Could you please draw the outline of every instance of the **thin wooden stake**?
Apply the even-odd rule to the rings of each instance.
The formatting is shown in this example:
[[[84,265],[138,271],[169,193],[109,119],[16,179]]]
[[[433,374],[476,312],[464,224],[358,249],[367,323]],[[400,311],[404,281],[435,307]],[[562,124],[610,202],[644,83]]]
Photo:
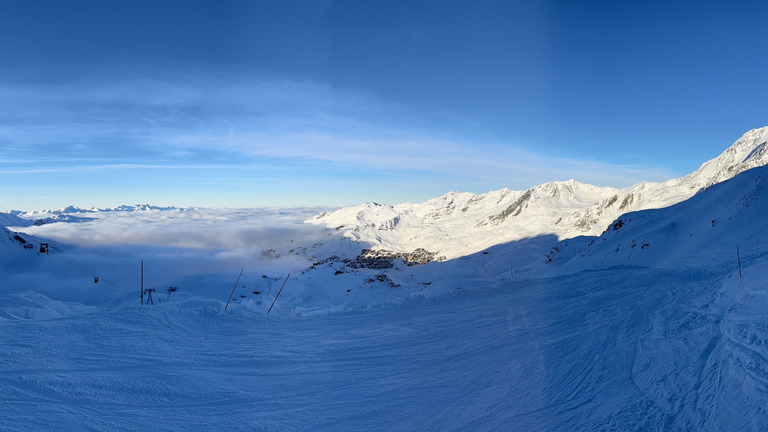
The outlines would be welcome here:
[[[287,281],[290,276],[290,273],[289,273],[273,301],[273,302],[268,311],[268,315],[269,314],[276,301],[280,294]]]
[[[242,268],[240,273],[235,284],[227,302],[227,303],[225,306],[225,312],[227,309],[228,305],[240,279],[244,270],[244,268]]]
[[[737,257],[739,269],[740,279],[742,276],[742,272],[741,268],[740,259],[739,248],[737,244]]]

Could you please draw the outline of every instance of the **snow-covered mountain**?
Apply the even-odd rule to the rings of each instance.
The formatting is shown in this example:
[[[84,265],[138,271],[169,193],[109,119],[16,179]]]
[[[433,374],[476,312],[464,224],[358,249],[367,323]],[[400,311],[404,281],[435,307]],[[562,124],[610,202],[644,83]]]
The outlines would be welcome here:
[[[688,199],[703,189],[732,177],[743,171],[768,163],[768,126],[749,131],[718,157],[705,163],[696,171],[684,177],[659,183],[644,182],[622,189],[592,186],[575,181],[551,182],[535,186],[525,191],[503,189],[482,194],[451,192],[441,197],[421,203],[409,203],[392,206],[367,203],[320,214],[308,220],[309,223],[323,224],[349,238],[376,248],[407,252],[421,247],[450,259],[480,251],[495,245],[522,239],[543,236],[555,236],[561,240],[584,235],[591,236],[600,235],[619,215],[633,211],[666,207]]]
[[[739,258],[753,257],[760,254],[760,242],[765,250],[767,243],[764,214],[768,213],[768,166],[759,166],[706,189],[687,200],[662,209],[646,210],[624,214],[616,220],[599,236],[565,240],[553,248],[548,257],[547,275],[623,265],[651,267],[679,267],[704,262],[713,265],[724,261],[733,261],[734,267]],[[737,246],[741,249],[737,257]]]

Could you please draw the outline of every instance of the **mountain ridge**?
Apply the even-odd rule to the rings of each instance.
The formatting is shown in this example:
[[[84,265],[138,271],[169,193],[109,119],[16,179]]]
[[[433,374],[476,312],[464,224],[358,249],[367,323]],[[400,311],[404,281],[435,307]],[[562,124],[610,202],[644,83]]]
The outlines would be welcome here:
[[[738,260],[737,247],[741,245],[741,259],[760,254],[759,243],[767,244],[762,216],[768,209],[768,202],[765,198],[768,193],[768,166],[757,166],[705,189],[691,198],[665,208],[643,210],[623,214],[598,237],[588,237],[563,240],[550,251],[544,266],[538,266],[538,270],[550,276],[594,269],[626,265],[659,268],[678,267],[705,262],[714,265],[721,262]]]
[[[642,182],[622,189],[595,186],[572,180],[547,182],[522,191],[515,191],[504,188],[483,194],[452,191],[442,196],[420,203],[407,203],[392,205],[365,203],[319,214],[307,220],[308,223],[322,224],[350,239],[371,244],[375,247],[403,252],[421,248],[444,255],[449,259],[477,252],[497,244],[544,235],[556,235],[559,240],[582,236],[597,236],[623,213],[669,206],[684,201],[704,189],[734,176],[748,169],[768,164],[768,126],[748,131],[717,157],[704,163],[695,171],[683,177],[656,183]]]

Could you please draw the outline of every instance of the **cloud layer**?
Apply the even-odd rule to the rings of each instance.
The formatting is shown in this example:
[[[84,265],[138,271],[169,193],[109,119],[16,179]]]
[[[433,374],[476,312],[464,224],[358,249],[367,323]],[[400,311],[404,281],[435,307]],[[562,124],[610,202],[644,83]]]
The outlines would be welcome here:
[[[0,268],[0,273],[4,273],[5,288],[17,293],[21,287],[62,298],[97,303],[109,297],[137,290],[140,283],[140,261],[145,262],[145,279],[148,286],[164,289],[173,284],[205,284],[206,276],[215,276],[218,285],[232,276],[232,284],[240,269],[245,268],[243,284],[255,284],[264,275],[276,277],[307,268],[316,255],[326,257],[338,246],[323,228],[302,221],[325,209],[311,208],[289,209],[201,209],[87,213],[93,220],[73,223],[63,222],[19,229],[26,237],[30,234],[55,241],[56,250],[47,255],[23,254]],[[100,276],[99,284],[93,284],[92,276]]]

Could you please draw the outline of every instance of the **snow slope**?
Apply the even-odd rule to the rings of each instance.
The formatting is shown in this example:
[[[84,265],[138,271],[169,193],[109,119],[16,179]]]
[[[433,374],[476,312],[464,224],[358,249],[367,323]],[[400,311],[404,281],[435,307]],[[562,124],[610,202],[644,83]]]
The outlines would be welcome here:
[[[51,320],[0,319],[0,422],[5,430],[97,429],[102,430],[469,430],[499,431],[608,430],[761,430],[768,427],[768,344],[768,297],[764,289],[768,267],[765,258],[744,262],[745,278],[739,279],[730,266],[670,270],[617,268],[535,280],[475,281],[473,286],[429,296],[412,297],[385,306],[309,315],[297,314],[283,306],[266,315],[251,302],[235,303],[224,313],[222,301],[177,304],[169,300],[151,307],[134,306],[81,313]],[[468,266],[453,264],[454,279],[459,283]]]
[[[23,245],[13,237],[19,234],[17,234],[8,230],[7,228],[0,226],[0,257],[7,257],[14,256],[18,254],[23,253]]]
[[[729,178],[745,170],[768,163],[768,126],[748,132],[718,157],[705,163],[696,171],[682,178],[659,183],[643,182],[624,189],[591,186],[574,181],[552,182],[536,186],[526,191],[512,191],[504,189],[479,195],[468,193],[451,192],[441,197],[418,204],[407,203],[393,206],[368,203],[321,214],[307,221],[339,230],[346,237],[373,245],[377,248],[408,252],[420,247],[450,258],[472,254],[494,245],[544,235],[555,235],[561,240],[583,235],[599,235],[617,216],[630,211],[665,207],[689,198],[702,189]]]
[[[627,213],[616,220],[598,238],[585,238],[566,240],[557,245],[550,255],[552,268],[544,269],[547,274],[623,265],[634,265],[654,267],[673,267],[686,266],[698,263],[727,261],[737,265],[737,249],[740,245],[740,255],[748,256],[760,253],[760,244],[768,247],[768,238],[765,226],[765,216],[768,212],[768,166],[759,166],[721,183],[713,185],[687,200],[666,208]]]

